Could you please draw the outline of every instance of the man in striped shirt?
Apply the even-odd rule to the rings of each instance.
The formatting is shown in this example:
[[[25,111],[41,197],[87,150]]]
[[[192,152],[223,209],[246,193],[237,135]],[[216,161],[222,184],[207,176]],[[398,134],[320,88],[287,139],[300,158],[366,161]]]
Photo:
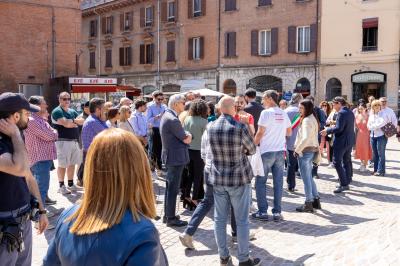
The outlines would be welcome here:
[[[50,176],[50,171],[53,164],[53,160],[57,159],[55,143],[58,137],[57,131],[51,127],[47,121],[49,114],[47,110],[48,107],[46,102],[42,96],[31,96],[29,99],[29,103],[40,107],[40,111],[36,113],[31,113],[28,122],[28,127],[24,132],[26,149],[28,154],[29,162],[31,170],[37,181],[43,202],[48,205],[54,204],[57,202],[52,200],[48,197],[48,193]]]

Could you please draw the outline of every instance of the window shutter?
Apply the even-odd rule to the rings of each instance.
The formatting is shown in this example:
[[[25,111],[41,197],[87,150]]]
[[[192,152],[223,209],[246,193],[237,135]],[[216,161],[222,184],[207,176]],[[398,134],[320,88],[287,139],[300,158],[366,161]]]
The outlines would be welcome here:
[[[279,41],[278,43],[279,38],[278,37],[278,32],[279,34],[278,28],[272,28],[271,31],[271,54],[277,54],[278,52],[278,45]]]
[[[297,27],[295,26],[289,26],[288,29],[288,53],[296,53],[296,35]]]
[[[113,34],[113,27],[114,29],[113,20],[113,16],[111,16],[110,19],[111,20],[110,23],[111,26],[110,33]]]
[[[175,61],[175,41],[168,41],[167,44],[167,62],[171,62]]]
[[[98,20],[96,20],[98,19],[94,20],[94,37],[97,37],[98,33]]]
[[[174,9],[175,14],[174,12],[175,17],[175,21],[178,21],[179,11],[179,0],[175,0],[175,11]]]
[[[153,64],[154,62],[154,44],[150,44],[150,62],[148,63]]]
[[[205,16],[206,14],[206,4],[207,0],[201,0],[201,10],[202,14],[200,15]]]
[[[124,30],[124,26],[125,22],[124,17],[124,13],[121,13],[120,16],[120,31],[123,32]]]
[[[236,56],[236,32],[231,32],[230,35],[229,42],[230,40],[230,46],[229,44],[230,52],[230,56]]]
[[[189,38],[188,47],[188,60],[193,60],[193,38]]]
[[[204,37],[200,37],[200,59],[203,59],[204,57]]]
[[[259,31],[257,30],[252,30],[251,33],[251,55],[254,56],[258,56],[259,53],[258,48],[259,43],[258,39],[259,35]]]
[[[167,7],[168,3],[165,1],[164,0],[161,4],[161,21],[163,22],[167,22],[168,12],[168,5]]]
[[[101,21],[102,19],[102,34],[106,34],[106,17],[102,17]]]
[[[140,46],[140,64],[145,64],[145,46],[146,45],[142,44]]]
[[[130,65],[128,66],[132,65],[132,49],[131,47],[127,47],[126,50],[127,63],[126,61],[127,64],[125,65]]]
[[[120,66],[124,66],[125,65],[124,62],[124,47],[120,47],[119,50],[119,64]]]
[[[140,27],[144,28],[145,26],[145,8],[140,8]]]
[[[193,0],[187,0],[188,2],[188,18],[193,18]]]
[[[155,7],[154,4],[151,8],[152,13],[151,22],[151,26],[155,25],[154,24],[155,16],[154,17],[155,13]]]
[[[133,11],[131,11],[129,17],[129,29],[132,30],[133,30]]]
[[[311,24],[310,27],[310,52],[316,52],[317,44],[318,46],[317,39],[318,41],[317,35],[318,27],[317,29],[317,24]]]
[[[223,35],[225,35],[225,57],[228,57],[229,55],[229,33],[227,32]]]

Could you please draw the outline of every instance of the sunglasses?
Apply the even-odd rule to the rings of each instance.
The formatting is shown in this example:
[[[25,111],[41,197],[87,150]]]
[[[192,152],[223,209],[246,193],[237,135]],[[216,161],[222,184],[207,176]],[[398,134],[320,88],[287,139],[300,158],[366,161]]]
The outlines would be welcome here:
[[[70,98],[62,98],[63,101],[70,101],[72,99]]]
[[[157,101],[163,101],[165,99],[163,98],[157,98]]]

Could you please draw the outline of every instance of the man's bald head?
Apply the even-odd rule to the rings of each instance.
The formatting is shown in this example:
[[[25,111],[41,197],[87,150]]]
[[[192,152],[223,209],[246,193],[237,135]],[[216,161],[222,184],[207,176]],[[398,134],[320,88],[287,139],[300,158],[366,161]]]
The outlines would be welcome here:
[[[219,102],[218,101],[218,106],[221,112],[221,113],[225,114],[234,115],[235,113],[235,102],[233,97],[229,96],[223,96]]]

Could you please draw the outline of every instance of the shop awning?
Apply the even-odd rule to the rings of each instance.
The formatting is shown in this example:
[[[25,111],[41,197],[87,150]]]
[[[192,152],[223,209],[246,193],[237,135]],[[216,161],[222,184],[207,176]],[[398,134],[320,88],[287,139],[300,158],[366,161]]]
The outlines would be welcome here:
[[[116,85],[72,85],[72,93],[89,93],[108,92],[116,92]]]

